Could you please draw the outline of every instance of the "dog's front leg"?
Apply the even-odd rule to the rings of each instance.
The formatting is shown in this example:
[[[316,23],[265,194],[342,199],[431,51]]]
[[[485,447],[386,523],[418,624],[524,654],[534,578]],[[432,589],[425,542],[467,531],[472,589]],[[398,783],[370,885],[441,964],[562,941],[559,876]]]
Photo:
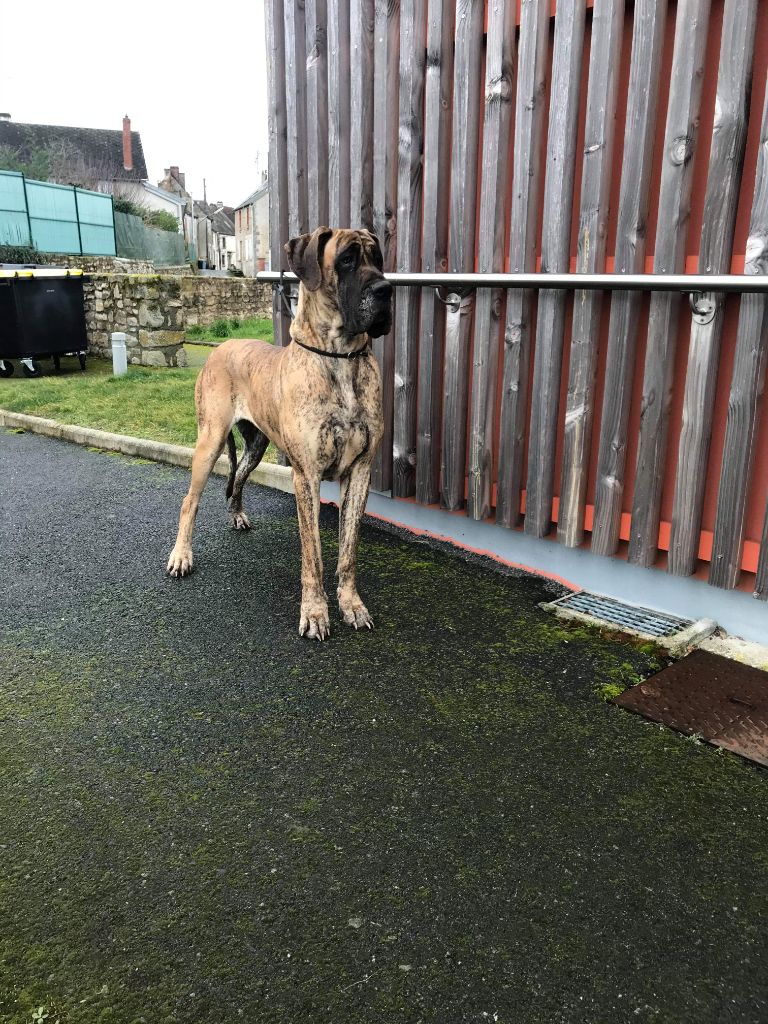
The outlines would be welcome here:
[[[294,468],[294,484],[302,552],[302,596],[299,633],[322,641],[330,635],[330,625],[326,595],[323,586],[323,571],[319,524],[320,496],[320,478],[309,477]]]
[[[340,610],[345,622],[357,629],[365,626],[373,628],[373,620],[359,596],[356,586],[356,559],[361,523],[370,485],[370,463],[357,463],[340,483],[338,586],[337,592]]]

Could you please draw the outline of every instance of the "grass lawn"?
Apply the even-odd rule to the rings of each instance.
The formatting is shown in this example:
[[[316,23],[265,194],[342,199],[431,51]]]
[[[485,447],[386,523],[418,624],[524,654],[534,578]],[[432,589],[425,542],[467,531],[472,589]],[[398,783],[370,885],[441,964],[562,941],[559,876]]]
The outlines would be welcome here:
[[[30,379],[23,376],[17,364],[15,376],[0,380],[0,408],[108,431],[193,447],[197,436],[194,402],[194,385],[200,368],[213,350],[209,345],[187,344],[186,349],[191,366],[183,369],[167,369],[130,366],[126,376],[113,377],[111,361],[89,358],[85,374],[81,372],[76,358],[62,358],[62,373],[53,375],[50,360],[41,362],[46,375]],[[263,326],[257,331],[251,330],[250,335],[272,341],[272,325],[270,321],[248,321]],[[276,451],[271,445],[265,456],[266,461],[275,462]]]
[[[186,337],[188,341],[202,341],[219,342],[231,338],[247,339],[256,338],[271,342],[273,341],[273,325],[271,319],[248,318],[243,320],[231,320],[219,319],[207,327],[193,326],[186,329]]]

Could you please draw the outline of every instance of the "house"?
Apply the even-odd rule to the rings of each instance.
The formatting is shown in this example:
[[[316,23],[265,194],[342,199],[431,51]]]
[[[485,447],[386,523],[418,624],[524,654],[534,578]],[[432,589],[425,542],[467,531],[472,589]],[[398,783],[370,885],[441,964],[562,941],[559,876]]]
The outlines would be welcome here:
[[[246,276],[253,277],[257,271],[269,268],[269,185],[264,172],[260,187],[235,209],[235,239],[238,265]]]
[[[129,115],[124,116],[121,130],[86,128],[13,122],[8,115],[0,115],[0,150],[6,158],[27,172],[27,176],[61,184],[73,184],[84,188],[107,193],[129,200],[141,207],[171,213],[177,221],[182,233],[185,202],[178,194],[155,186],[149,182],[140,134],[132,130]]]
[[[211,216],[212,222],[215,249],[214,262],[215,269],[226,270],[236,267],[236,243],[234,219],[234,209],[219,202],[215,207]]]
[[[126,115],[123,119],[122,130],[87,128],[15,122],[7,114],[0,117],[0,147],[6,156],[12,156],[21,163],[37,169],[30,177],[41,176],[46,180],[62,184],[74,184],[87,189],[117,193],[116,188],[123,185],[140,186],[147,178],[147,170],[140,135],[131,130],[130,118]]]
[[[159,188],[184,200],[187,204],[185,212],[185,237],[192,238],[196,246],[198,264],[205,268],[225,270],[238,266],[236,254],[234,216],[235,210],[221,202],[213,204],[194,199],[186,189],[185,173],[175,164],[165,169],[164,177],[159,183]]]

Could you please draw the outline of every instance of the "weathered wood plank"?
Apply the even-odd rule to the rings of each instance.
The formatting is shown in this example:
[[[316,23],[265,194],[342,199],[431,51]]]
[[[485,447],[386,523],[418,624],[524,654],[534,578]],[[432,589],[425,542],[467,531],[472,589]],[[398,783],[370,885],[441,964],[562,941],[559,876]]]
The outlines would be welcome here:
[[[768,508],[767,506],[763,527],[755,591],[754,596],[759,599],[768,601]]]
[[[542,235],[541,272],[566,272],[570,263],[570,233],[585,16],[585,0],[569,0],[558,4],[556,13],[547,148],[547,158]],[[555,452],[565,311],[567,297],[564,291],[541,290],[538,303],[526,500],[525,532],[537,537],[545,536],[551,528]]]
[[[545,107],[546,70],[549,33],[549,0],[522,0],[517,73],[509,268],[511,272],[529,272],[535,269],[537,219],[541,160],[540,155]],[[531,290],[510,290],[507,295],[497,496],[497,523],[509,527],[515,526],[519,520],[524,458],[525,421],[527,409],[528,372],[531,340]]]
[[[484,17],[484,0],[457,0],[456,10],[452,124],[449,267],[452,272],[473,270],[476,215],[477,166]],[[457,509],[463,506],[465,487],[468,355],[474,298],[468,297],[446,314],[441,459],[441,504],[448,509]]]
[[[350,33],[348,0],[327,0],[328,82],[329,112],[328,135],[329,227],[344,227],[350,224]]]
[[[710,10],[710,0],[679,0],[678,5],[661,177],[654,260],[654,273],[684,273],[695,152],[697,144],[702,83]],[[666,442],[672,391],[681,297],[677,293],[653,292],[651,296],[645,362],[638,453],[634,487],[629,554],[629,561],[646,567],[654,563],[657,553],[661,502],[666,454]]]
[[[765,295],[744,294],[741,299],[740,312],[721,471],[709,582],[717,587],[732,588],[738,583],[743,548],[746,506],[754,457],[760,398],[763,392],[768,354],[768,306]],[[768,92],[764,106],[754,192],[744,273],[768,275]]]
[[[374,79],[374,137],[377,143],[374,147],[373,182],[373,230],[379,238],[386,272],[396,268],[398,140],[398,121],[400,22],[400,0],[375,0]],[[393,399],[394,377],[394,335],[392,331],[387,337],[373,339],[373,351],[381,369],[384,431],[381,443],[372,467],[371,485],[374,490],[385,491],[392,487]]]
[[[373,126],[374,23],[375,19],[374,0],[356,0],[350,6],[350,76],[351,80],[350,105],[350,226],[373,230],[373,153],[374,149]]]
[[[307,176],[306,72],[306,49],[304,0],[284,0],[285,50],[285,97],[288,132],[288,219],[289,232],[292,238],[308,231]]]
[[[640,0],[635,4],[632,47],[615,256],[615,272],[620,273],[641,273],[644,266],[650,179],[657,110],[658,87],[667,7],[666,0]],[[612,296],[596,487],[592,548],[595,553],[606,555],[615,553],[618,545],[626,460],[626,439],[631,400],[631,374],[633,369],[641,292],[614,292]]]
[[[269,220],[270,242],[270,263],[272,270],[287,269],[287,260],[282,247],[288,238],[287,147],[287,121],[284,97],[285,63],[283,0],[265,0],[265,29],[269,99],[268,116],[269,143],[268,174],[270,197]],[[288,343],[288,331],[290,320],[283,308],[276,291],[273,294],[273,323],[275,344],[282,346]]]
[[[711,148],[699,258],[699,273],[727,273],[730,268],[733,237],[745,147],[758,0],[726,0],[718,75],[716,111]],[[708,323],[692,322],[672,518],[668,570],[675,575],[689,575],[694,572],[697,560],[724,311],[724,296],[714,295],[715,315]]]
[[[307,136],[308,190],[308,221],[310,230],[328,223],[328,165],[327,18],[326,0],[305,0]]]
[[[421,245],[423,125],[423,101],[426,35],[426,0],[411,0],[402,8],[400,23],[399,150],[397,200],[397,270],[406,272],[418,270],[421,259]],[[398,294],[396,307],[392,494],[397,497],[411,497],[415,491],[416,434],[416,398],[420,288],[403,288]]]
[[[479,223],[478,272],[502,272],[504,263],[505,203],[506,198],[510,124],[512,108],[514,51],[514,5],[503,0],[492,0],[488,8],[482,166]],[[504,299],[502,290],[481,289],[476,300],[474,332],[468,500],[468,514],[478,521],[490,515],[492,494],[493,438],[499,335]]]
[[[618,76],[624,15],[624,0],[596,0],[593,10],[576,269],[578,273],[604,272],[608,222]],[[584,517],[591,442],[598,343],[603,293],[595,291],[579,291],[574,294],[573,324],[570,348],[569,377],[564,432],[558,527],[558,541],[573,548],[583,543]]]
[[[451,129],[450,108],[453,72],[453,48],[454,0],[429,0],[427,16],[423,209],[422,270],[426,272],[448,271],[449,182]],[[416,500],[427,505],[439,499],[440,460],[439,441],[440,429],[442,366],[442,338],[445,324],[444,305],[437,300],[434,289],[423,289],[421,297],[419,340],[417,428]]]

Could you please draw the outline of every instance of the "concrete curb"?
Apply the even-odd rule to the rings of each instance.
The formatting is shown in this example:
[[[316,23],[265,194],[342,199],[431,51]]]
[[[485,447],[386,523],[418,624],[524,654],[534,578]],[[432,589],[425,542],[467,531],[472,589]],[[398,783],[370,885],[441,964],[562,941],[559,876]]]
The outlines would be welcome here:
[[[189,469],[194,449],[183,446],[170,444],[73,425],[63,424],[58,421],[0,409],[0,426],[24,430],[86,446],[93,447]],[[262,462],[256,469],[250,478],[252,482],[290,493],[294,493],[291,468]],[[222,455],[217,462],[213,472],[224,476],[228,475],[229,467],[227,457]]]

